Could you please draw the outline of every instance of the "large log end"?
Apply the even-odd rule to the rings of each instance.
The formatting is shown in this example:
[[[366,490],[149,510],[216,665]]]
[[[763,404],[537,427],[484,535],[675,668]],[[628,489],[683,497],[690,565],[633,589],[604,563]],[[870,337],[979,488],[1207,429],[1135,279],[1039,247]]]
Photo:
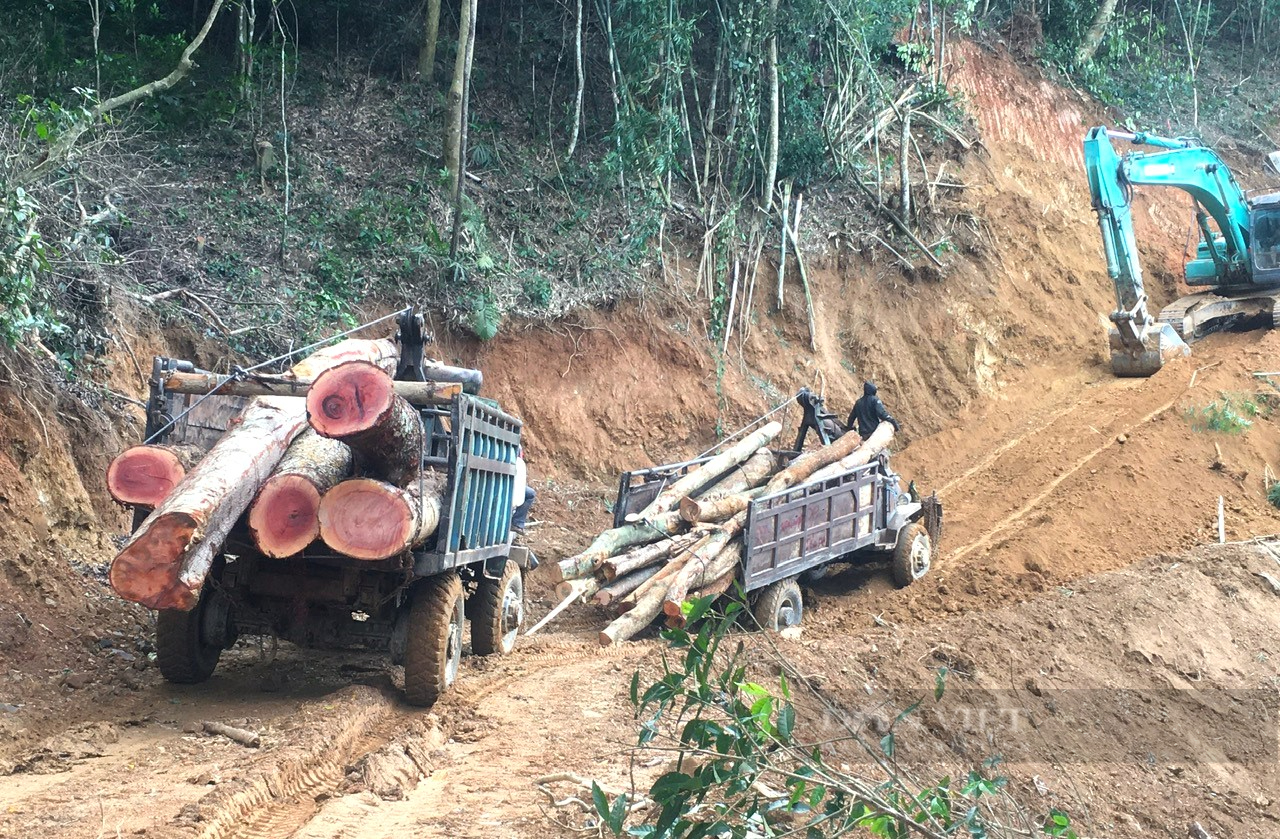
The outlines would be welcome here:
[[[198,595],[180,582],[181,560],[190,546],[198,537],[196,520],[186,513],[172,512],[151,520],[146,532],[146,538],[130,541],[112,563],[109,578],[112,586],[121,597],[154,609],[178,609],[189,610],[195,606]]]
[[[663,614],[670,618],[683,617],[683,604],[680,602],[665,600],[662,607]]]
[[[391,409],[395,396],[394,383],[390,376],[376,365],[365,361],[350,361],[326,370],[315,380],[307,394],[306,405],[310,425],[321,435],[336,439],[372,428]]]
[[[321,495],[312,482],[302,476],[285,474],[272,476],[263,487],[250,510],[248,524],[254,542],[265,555],[276,558],[290,557],[299,553],[320,536],[320,513]]]
[[[342,554],[361,560],[381,560],[400,554],[411,541],[415,530],[415,516],[407,501],[405,493],[380,481],[364,479],[343,481],[324,495],[319,506],[319,526],[321,538],[329,547]]]
[[[153,508],[159,505],[172,491],[186,474],[185,466],[174,451],[160,446],[141,445],[129,448],[117,456],[108,467],[106,481],[109,493],[119,503]]]
[[[691,524],[699,523],[700,519],[701,509],[698,501],[688,497],[683,497],[679,503],[679,510],[681,519]]]

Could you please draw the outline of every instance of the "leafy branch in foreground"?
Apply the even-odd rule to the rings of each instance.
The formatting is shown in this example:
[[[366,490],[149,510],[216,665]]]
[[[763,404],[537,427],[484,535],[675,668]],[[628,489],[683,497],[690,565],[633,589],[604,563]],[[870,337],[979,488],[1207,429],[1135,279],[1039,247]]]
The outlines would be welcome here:
[[[593,802],[597,815],[612,834],[664,839],[671,837],[833,837],[853,833],[891,839],[910,837],[995,837],[1039,835],[1076,839],[1068,815],[1056,809],[1035,820],[1005,793],[1006,779],[974,770],[960,782],[945,776],[929,786],[915,783],[897,769],[895,727],[925,700],[917,701],[899,714],[877,747],[862,743],[880,777],[857,777],[823,750],[834,741],[808,742],[800,735],[796,698],[784,674],[773,687],[750,680],[745,643],[739,638],[729,652],[728,635],[743,607],[732,601],[720,615],[710,612],[713,597],[687,602],[687,628],[665,631],[671,654],[663,653],[661,678],[644,686],[639,670],[633,674],[629,693],[639,721],[637,751],[670,752],[673,767],[653,781],[647,795],[654,803],[643,820],[631,818],[642,811],[637,797],[623,794],[613,798],[594,785]],[[939,670],[933,699],[940,702],[945,691],[945,670]]]

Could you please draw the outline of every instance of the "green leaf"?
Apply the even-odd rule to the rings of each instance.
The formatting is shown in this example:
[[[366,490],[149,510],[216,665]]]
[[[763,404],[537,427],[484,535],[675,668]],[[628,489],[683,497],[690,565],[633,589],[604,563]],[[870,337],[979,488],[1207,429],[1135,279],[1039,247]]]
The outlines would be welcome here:
[[[937,669],[934,693],[935,701],[940,701],[945,693],[946,683],[946,679],[949,672],[948,668],[944,666]]]
[[[608,825],[610,817],[610,808],[608,798],[596,781],[592,781],[592,794],[593,802],[597,815]]]
[[[880,740],[880,747],[883,753],[890,759],[894,758],[895,742],[894,733],[891,731]]]
[[[633,672],[630,684],[629,697],[633,706],[639,704],[639,686],[640,674],[638,670]]]
[[[615,800],[610,810],[607,820],[608,826],[615,835],[619,835],[622,831],[624,821],[627,814],[627,799],[625,795],[619,795]]]
[[[777,720],[777,727],[779,739],[786,743],[791,741],[795,723],[796,716],[794,707],[788,702],[779,710]]]

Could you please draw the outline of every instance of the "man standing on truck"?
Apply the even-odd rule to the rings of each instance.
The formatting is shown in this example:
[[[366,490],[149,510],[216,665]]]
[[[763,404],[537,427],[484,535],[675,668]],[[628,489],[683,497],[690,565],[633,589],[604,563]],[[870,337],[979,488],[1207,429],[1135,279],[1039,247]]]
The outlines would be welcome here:
[[[877,387],[872,381],[864,381],[863,396],[856,401],[850,414],[847,425],[850,431],[856,429],[863,441],[870,436],[881,422],[889,422],[897,433],[900,428],[898,421],[890,415],[877,394]]]

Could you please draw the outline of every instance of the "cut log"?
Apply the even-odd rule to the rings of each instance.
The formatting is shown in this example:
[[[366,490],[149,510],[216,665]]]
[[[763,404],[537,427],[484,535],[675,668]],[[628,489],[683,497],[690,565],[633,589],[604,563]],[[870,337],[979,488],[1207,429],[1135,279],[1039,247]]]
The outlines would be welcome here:
[[[654,564],[637,570],[623,576],[619,576],[611,583],[601,586],[600,590],[593,596],[593,602],[598,605],[607,606],[627,596],[658,573],[663,566]]]
[[[695,492],[733,467],[746,461],[759,450],[773,440],[781,430],[781,423],[775,421],[769,423],[741,440],[736,444],[685,475],[666,488],[641,512],[629,514],[626,519],[631,522],[649,519],[674,508],[682,498]]]
[[[376,479],[358,478],[341,482],[322,497],[319,511],[320,533],[324,543],[339,553],[361,560],[380,560],[397,556],[427,540],[438,526],[441,509],[441,490],[444,484],[443,476],[433,471],[424,471],[421,482],[413,481],[403,488]]]
[[[604,560],[620,553],[630,547],[647,544],[687,530],[688,524],[682,520],[677,512],[670,512],[644,522],[611,529],[600,534],[586,550],[551,567],[552,582],[558,583],[564,580],[578,578],[593,573]]]
[[[297,400],[274,397],[258,397],[242,413],[239,421],[149,516],[113,562],[109,579],[120,596],[155,609],[189,609],[195,606],[203,580],[228,533],[280,459],[294,435],[304,427],[305,416]]]
[[[313,381],[326,370],[349,361],[361,361],[373,364],[390,375],[396,371],[399,359],[399,348],[396,342],[390,339],[347,339],[323,348],[293,365],[285,376],[300,381]]]
[[[709,501],[686,498],[680,501],[680,516],[692,525],[701,522],[721,522],[746,509],[751,501],[764,493],[763,487]]]
[[[601,646],[609,646],[630,638],[650,624],[661,613],[668,580],[678,572],[690,558],[691,554],[688,553],[672,561],[630,595],[627,600],[634,598],[634,605],[599,633],[598,639]]]
[[[483,382],[482,371],[475,369],[447,366],[434,361],[425,361],[423,367],[424,377],[438,382],[459,383],[467,394],[479,395]]]
[[[762,449],[706,491],[698,493],[693,497],[700,501],[710,502],[751,489],[760,485],[775,471],[776,457],[770,449]]]
[[[689,591],[707,585],[727,573],[736,571],[742,556],[742,543],[735,539],[721,544],[715,551],[704,551],[690,560],[672,580],[668,587],[662,608],[665,615],[678,616],[683,613],[682,605]]]
[[[819,481],[842,474],[869,462],[887,447],[893,438],[893,427],[888,423],[880,423],[876,430],[859,446],[851,453],[838,461],[816,471],[808,477],[807,482]]]
[[[417,410],[395,392],[392,378],[374,365],[359,361],[352,361],[334,367],[317,377],[307,395],[306,408],[311,427],[321,435],[343,441],[356,453],[357,467],[361,472],[404,486],[416,479],[421,470],[424,441],[422,422]]]
[[[257,376],[241,381],[217,374],[205,372],[171,372],[161,381],[165,390],[174,393],[200,395],[215,392],[219,395],[251,396],[268,395],[304,397],[312,385],[312,380],[283,376]],[[423,407],[450,404],[454,397],[463,392],[463,384],[432,381],[427,382],[395,381],[393,386],[396,393],[413,405]]]
[[[573,593],[575,599],[585,600],[595,595],[600,589],[601,585],[599,580],[594,576],[580,579],[564,581],[556,585],[556,596],[562,600]]]
[[[697,534],[685,534],[636,548],[603,561],[595,571],[605,582],[612,581],[633,571],[663,562],[674,553],[681,552],[695,543],[701,537]]]
[[[836,462],[849,455],[863,443],[857,432],[849,432],[826,446],[801,455],[794,460],[785,468],[772,477],[766,486],[765,494],[769,495],[804,482],[819,469]],[[882,422],[868,440],[875,439],[887,425],[890,438],[892,435],[892,426]]]
[[[262,553],[269,557],[282,558],[296,555],[320,537],[319,511],[322,495],[351,474],[352,452],[344,443],[326,438],[307,428],[292,443],[275,471],[263,486],[249,510],[248,525],[252,539]]]
[[[141,445],[127,449],[116,457],[108,467],[106,478],[107,488],[113,499],[122,504],[150,508],[159,505],[181,481],[189,468],[197,462],[204,453],[197,448],[189,446]]]
[[[121,597],[156,609],[191,609],[197,604],[201,587],[231,528],[247,508],[306,421],[303,401],[286,397],[259,397],[248,404],[236,423],[157,508],[145,520],[112,563],[109,580]],[[326,347],[292,367],[291,374],[300,379],[312,379],[329,366],[359,356],[394,369],[398,349],[393,341],[353,339]]]

